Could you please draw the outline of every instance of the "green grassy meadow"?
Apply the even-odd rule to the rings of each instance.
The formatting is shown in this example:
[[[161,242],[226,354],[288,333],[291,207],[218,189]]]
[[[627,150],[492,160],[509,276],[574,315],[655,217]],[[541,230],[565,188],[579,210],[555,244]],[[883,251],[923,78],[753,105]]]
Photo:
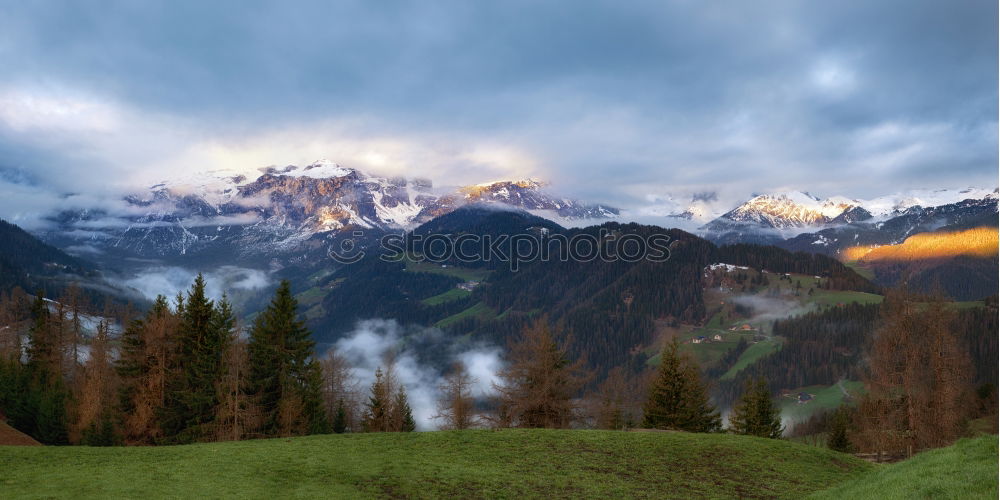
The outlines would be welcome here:
[[[733,378],[741,371],[760,359],[779,350],[782,347],[780,341],[774,340],[768,340],[755,343],[747,347],[733,366],[724,374],[719,378],[723,380],[728,380]]]
[[[431,305],[431,306],[464,298],[469,296],[472,292],[458,288],[454,288],[442,293],[422,300],[421,302],[427,305]]]
[[[490,319],[496,317],[496,312],[482,302],[477,302],[477,303],[462,311],[453,315],[443,319],[434,325],[438,327],[445,327],[451,324],[468,317],[478,317],[484,319]]]
[[[444,267],[440,264],[423,261],[419,261],[414,258],[405,259],[406,270],[410,272],[421,272],[456,277],[465,281],[481,281],[487,277],[490,273],[488,269],[467,268],[448,265]]]
[[[794,397],[782,397],[778,399],[783,418],[797,422],[806,420],[813,415],[820,412],[837,408],[845,401],[844,390],[853,395],[858,395],[864,390],[863,383],[856,381],[843,381],[843,391],[838,383],[830,386],[813,386],[798,388],[792,391],[793,396],[801,392],[812,394],[814,399],[800,405]]]
[[[830,489],[820,492],[809,497],[816,500],[829,499],[986,499],[992,500],[998,498],[998,439],[996,435],[988,435],[959,441],[951,447],[923,452],[908,460],[890,465],[880,466]]]
[[[866,473],[874,467],[852,456],[786,441],[720,434],[554,430],[483,430],[413,433],[352,434],[164,447],[97,448],[83,447],[0,447],[0,496],[7,498],[107,498],[220,497],[259,498],[290,497],[360,498],[388,497],[412,498],[799,498]]]

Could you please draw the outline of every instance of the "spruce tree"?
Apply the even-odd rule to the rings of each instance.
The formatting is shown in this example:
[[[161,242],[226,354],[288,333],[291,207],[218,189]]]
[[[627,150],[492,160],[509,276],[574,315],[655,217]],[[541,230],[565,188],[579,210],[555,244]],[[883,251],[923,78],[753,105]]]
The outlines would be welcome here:
[[[333,432],[339,434],[346,432],[347,428],[347,419],[346,410],[343,399],[339,399],[338,402],[332,426]]]
[[[730,425],[735,433],[771,438],[780,438],[783,432],[780,416],[780,411],[773,403],[766,380],[761,378],[754,381],[748,379],[741,399],[735,407],[730,418]]]
[[[46,384],[53,381],[52,379],[59,376],[59,364],[56,358],[58,347],[53,336],[50,313],[41,290],[38,290],[31,309],[31,325],[29,329],[29,340],[30,344],[27,350],[28,366],[34,377],[41,383]]]
[[[652,386],[644,408],[643,427],[648,428],[682,430],[692,432],[710,432],[717,431],[721,425],[719,414],[709,402],[706,388],[702,383],[697,365],[687,356],[681,356],[678,352],[679,345],[675,339],[666,345],[662,353],[658,375]]]
[[[167,438],[174,442],[191,442],[209,436],[218,401],[216,382],[221,374],[221,360],[230,331],[222,329],[232,322],[232,311],[224,299],[217,308],[212,300],[205,295],[205,279],[199,274],[183,302],[178,301],[179,321],[176,337],[177,341],[168,382],[162,422]]]
[[[832,415],[830,421],[830,426],[828,432],[827,447],[833,450],[848,453],[852,452],[853,448],[849,439],[848,434],[849,421],[850,417],[848,408],[844,406],[840,406]]]
[[[363,416],[363,428],[365,432],[386,432],[390,429],[391,409],[391,404],[388,391],[387,382],[381,368],[376,368],[375,379],[370,389],[370,394],[368,400],[365,404],[365,412]]]
[[[282,281],[272,301],[266,309],[258,315],[250,334],[249,353],[251,365],[249,386],[263,415],[262,431],[264,435],[315,433],[329,432],[329,426],[323,406],[321,389],[322,375],[319,365],[313,358],[315,344],[304,322],[297,318],[297,301],[292,295],[289,281]]]
[[[24,392],[20,399],[19,408],[15,411],[23,421],[19,425],[30,435],[43,444],[54,445],[68,444],[67,406],[68,392],[63,382],[61,371],[61,355],[59,341],[54,334],[48,306],[40,289],[31,308],[32,321],[29,331],[28,363],[25,371]],[[19,364],[18,359],[12,362]]]
[[[52,383],[44,386],[36,386],[35,395],[37,399],[37,410],[35,414],[35,423],[34,432],[29,433],[41,443],[49,445],[60,445],[69,444],[68,436],[66,407],[67,401],[67,392],[60,378],[56,377]]]
[[[395,398],[393,408],[395,414],[398,415],[396,419],[398,422],[397,428],[392,430],[404,432],[410,432],[414,431],[416,427],[411,408],[408,403],[408,399],[404,388],[400,385]]]

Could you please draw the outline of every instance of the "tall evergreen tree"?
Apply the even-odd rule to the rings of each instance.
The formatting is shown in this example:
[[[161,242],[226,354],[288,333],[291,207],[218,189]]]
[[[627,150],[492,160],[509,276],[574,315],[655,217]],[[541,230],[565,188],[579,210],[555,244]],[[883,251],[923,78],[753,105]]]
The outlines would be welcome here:
[[[840,406],[833,414],[830,419],[827,442],[827,447],[833,450],[846,453],[850,453],[853,449],[848,434],[848,429],[850,420],[849,409],[844,406]]]
[[[179,323],[177,328],[176,343],[162,416],[162,425],[167,438],[174,442],[189,442],[202,439],[210,434],[218,401],[216,382],[221,375],[221,360],[230,332],[222,328],[232,322],[232,311],[224,300],[218,308],[205,293],[205,282],[203,276],[199,274],[179,309]]]
[[[334,433],[341,434],[347,431],[347,415],[345,405],[343,399],[340,399],[336,408],[332,425],[332,430]]]
[[[29,329],[29,346],[27,352],[28,366],[34,376],[43,383],[54,382],[53,378],[59,376],[61,364],[58,359],[58,345],[54,336],[50,312],[41,290],[39,290],[31,307],[31,325]]]
[[[679,346],[676,339],[666,345],[662,352],[658,375],[652,385],[644,410],[643,427],[649,428],[682,430],[692,432],[710,432],[717,431],[721,425],[719,414],[709,402],[706,389],[701,381],[698,367],[689,357],[680,355],[678,351]]]
[[[780,410],[774,405],[765,379],[760,378],[755,381],[747,381],[744,393],[740,401],[734,408],[730,420],[730,425],[735,432],[740,434],[771,438],[780,438],[784,430],[781,423]]]
[[[26,432],[42,443],[54,445],[68,444],[68,430],[67,413],[68,391],[63,382],[61,370],[61,345],[54,331],[48,306],[40,289],[31,308],[31,325],[29,329],[29,342],[26,386],[20,402],[20,411],[25,420]]]
[[[368,400],[365,404],[365,412],[363,416],[363,428],[365,432],[388,432],[391,428],[391,411],[392,401],[390,401],[390,392],[387,376],[382,372],[381,368],[377,368],[375,374],[375,380],[370,389],[370,393]]]
[[[400,384],[394,400],[393,409],[395,417],[396,430],[402,432],[411,432],[415,430],[416,426],[404,387]]]
[[[249,348],[250,364],[250,388],[262,413],[262,433],[269,436],[329,432],[329,425],[323,405],[322,394],[322,375],[319,365],[313,358],[315,344],[304,322],[297,318],[297,301],[292,295],[289,281],[282,282],[268,307],[258,315],[250,334]]]

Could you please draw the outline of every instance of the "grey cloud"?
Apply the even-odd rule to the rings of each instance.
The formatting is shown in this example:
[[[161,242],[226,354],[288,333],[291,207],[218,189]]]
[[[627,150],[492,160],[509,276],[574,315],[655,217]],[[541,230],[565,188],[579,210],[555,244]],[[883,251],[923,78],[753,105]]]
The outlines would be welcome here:
[[[638,204],[634,186],[666,186],[683,190],[766,191],[781,187],[861,197],[881,194],[882,185],[906,188],[995,183],[997,156],[997,4],[983,1],[860,1],[806,3],[775,1],[752,2],[379,2],[193,2],[107,2],[100,9],[87,2],[21,2],[3,7],[0,17],[0,89],[39,89],[55,94],[70,90],[134,110],[124,118],[165,122],[162,129],[179,129],[175,138],[160,138],[156,131],[110,141],[100,132],[67,129],[51,135],[0,126],[0,160],[65,190],[74,180],[98,190],[93,171],[123,176],[143,150],[163,156],[195,138],[235,141],[330,120],[348,122],[355,137],[406,137],[442,143],[441,150],[482,139],[509,145],[539,158],[538,171],[567,195],[626,206]],[[417,174],[448,185],[444,167],[424,163]],[[872,142],[870,132],[894,127],[896,136]]]

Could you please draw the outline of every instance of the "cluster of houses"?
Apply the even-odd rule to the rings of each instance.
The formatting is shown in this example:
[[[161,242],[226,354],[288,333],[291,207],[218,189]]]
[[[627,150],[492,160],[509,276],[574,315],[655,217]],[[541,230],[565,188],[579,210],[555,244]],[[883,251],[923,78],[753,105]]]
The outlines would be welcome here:
[[[765,338],[758,329],[748,324],[742,324],[744,325],[730,327],[728,331],[739,332],[749,332],[754,333],[754,342],[765,340]],[[724,340],[721,334],[717,334],[710,336],[698,336],[691,339],[687,342],[694,344],[698,344],[716,342],[723,342]]]
[[[719,334],[715,334],[710,338],[706,336],[699,336],[691,339],[690,342],[693,344],[698,344],[712,342],[723,342],[723,337]]]

